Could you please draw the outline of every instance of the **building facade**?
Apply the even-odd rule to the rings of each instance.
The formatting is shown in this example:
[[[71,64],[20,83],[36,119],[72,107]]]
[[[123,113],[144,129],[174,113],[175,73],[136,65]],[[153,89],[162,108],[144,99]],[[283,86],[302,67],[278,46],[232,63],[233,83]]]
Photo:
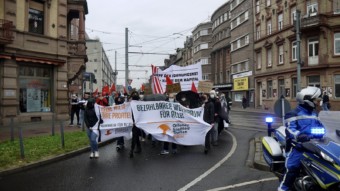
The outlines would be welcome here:
[[[69,97],[71,92],[76,93],[81,92],[81,75],[85,68],[85,62],[87,61],[85,39],[85,15],[88,13],[86,0],[39,0],[17,1],[0,0],[0,92],[0,124],[8,124],[11,117],[16,121],[25,121],[50,120],[54,114],[57,119],[67,119],[69,116]],[[71,40],[71,25],[77,20],[78,25],[77,30],[77,38]]]
[[[253,0],[230,0],[230,30],[231,38],[230,36],[231,54],[231,63],[230,74],[232,79],[233,85],[233,93],[232,98],[234,102],[234,105],[241,105],[243,96],[247,101],[248,106],[254,107],[255,92],[254,81],[253,69],[254,61],[253,50],[254,46],[253,42],[253,20],[251,16],[253,12]]]
[[[86,64],[86,72],[89,72],[94,74],[98,83],[94,84],[93,83],[93,87],[91,87],[89,82],[88,81],[84,83],[85,89],[84,87],[84,91],[92,92],[98,89],[99,92],[101,92],[103,87],[107,85],[111,86],[114,82],[115,76],[115,70],[113,70],[102,44],[99,40],[90,39],[86,40],[87,49],[88,61]]]
[[[298,91],[297,84],[301,84],[301,88],[308,86],[314,86],[319,87],[325,92],[329,94],[332,110],[340,110],[340,5],[339,1],[303,0],[280,1],[276,0],[254,0],[255,46],[254,52],[256,61],[255,67],[255,77],[256,97],[255,104],[260,107],[272,110],[275,102],[282,96],[290,102],[292,107],[296,105],[295,97]],[[296,16],[297,11],[301,12],[301,27],[300,55],[297,50],[298,46],[294,23],[296,22]],[[297,82],[297,64],[298,56],[300,56],[303,65],[301,67],[301,81]]]
[[[211,66],[211,80],[213,83],[215,89],[226,94],[227,96],[231,97],[232,84],[231,77],[231,64],[230,41],[231,37],[230,30],[230,6],[229,2],[222,5],[217,9],[215,11],[212,15],[211,19],[212,25],[212,33]]]
[[[192,31],[193,37],[193,64],[201,62],[202,64],[202,80],[210,81],[211,79],[211,60],[210,56],[212,43],[211,45],[212,22],[207,22],[205,23],[201,23]]]

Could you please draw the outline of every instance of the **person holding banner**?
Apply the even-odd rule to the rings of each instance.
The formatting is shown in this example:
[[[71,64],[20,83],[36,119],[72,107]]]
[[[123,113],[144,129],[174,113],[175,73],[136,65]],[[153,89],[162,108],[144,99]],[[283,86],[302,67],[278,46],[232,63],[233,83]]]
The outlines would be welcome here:
[[[104,106],[108,106],[108,103],[107,99],[103,96],[101,92],[98,93],[98,98],[96,99],[96,103],[99,105]]]
[[[137,127],[134,122],[133,113],[132,114],[133,123],[132,132],[132,138],[130,154],[129,153],[130,158],[133,158],[134,155],[133,154],[134,152],[137,153],[141,153],[141,146],[139,138],[140,133],[140,129],[138,128]],[[131,97],[129,97],[133,100],[139,100],[140,98],[138,92],[135,91],[131,93]],[[135,146],[137,146],[137,150],[135,151],[134,150]]]
[[[99,108],[94,99],[93,98],[89,98],[91,99],[88,99],[84,115],[84,121],[87,127],[87,133],[90,143],[91,151],[90,158],[97,158],[99,157],[98,146],[97,137],[98,139],[99,132],[98,128],[100,123],[100,117]]]
[[[214,124],[214,115],[215,113],[214,109],[214,105],[209,98],[209,94],[203,94],[202,96],[202,100],[204,104],[203,103],[204,111],[203,119],[206,123],[211,124],[211,128],[206,135],[205,140],[205,146],[204,153],[207,154],[210,149],[210,144],[211,134]]]
[[[118,137],[117,142],[116,151],[118,151],[118,152],[122,149],[124,148],[124,143],[125,145],[124,138],[125,137]],[[124,103],[124,98],[120,96],[122,95],[119,93],[117,97],[115,99],[115,105],[120,105]]]
[[[214,105],[214,125],[211,132],[212,140],[212,144],[215,146],[219,145],[218,144],[218,127],[220,119],[220,116],[221,104],[218,98],[217,97],[215,90],[211,90],[210,92],[210,96],[211,100]]]
[[[171,143],[167,142],[163,142],[163,148],[160,154],[163,155],[165,155],[169,154],[169,144]],[[176,102],[175,98],[176,96],[176,94],[174,93],[170,93],[168,98],[167,101],[172,102]],[[175,154],[177,153],[177,145],[176,143],[172,143],[172,153]]]

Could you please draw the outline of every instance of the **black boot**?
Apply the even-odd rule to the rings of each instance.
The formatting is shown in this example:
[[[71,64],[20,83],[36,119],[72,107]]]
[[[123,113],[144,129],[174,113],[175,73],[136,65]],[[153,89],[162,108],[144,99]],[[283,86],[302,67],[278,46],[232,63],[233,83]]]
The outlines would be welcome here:
[[[131,149],[129,156],[131,158],[135,157],[134,156],[132,151]]]

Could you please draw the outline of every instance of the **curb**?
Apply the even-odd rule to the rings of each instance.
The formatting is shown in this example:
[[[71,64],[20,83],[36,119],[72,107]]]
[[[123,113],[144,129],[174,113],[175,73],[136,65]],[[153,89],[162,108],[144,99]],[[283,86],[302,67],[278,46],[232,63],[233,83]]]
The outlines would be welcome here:
[[[254,157],[253,155],[254,159],[253,166],[254,168],[259,170],[266,171],[270,172],[270,168],[264,160],[263,158],[262,145],[261,138],[259,137],[255,137],[253,140],[252,145],[253,143],[253,148],[255,148]]]
[[[37,167],[49,164],[66,159],[70,158],[83,153],[87,151],[90,151],[90,147],[89,146],[73,151],[67,152],[67,153],[55,156],[52,156],[48,158],[37,161],[17,167],[10,168],[2,171],[0,171],[0,177],[3,176],[5,176],[16,173],[31,169]],[[115,137],[114,139],[108,140],[104,142],[98,143],[98,147],[101,147],[110,143],[114,142],[116,139]]]

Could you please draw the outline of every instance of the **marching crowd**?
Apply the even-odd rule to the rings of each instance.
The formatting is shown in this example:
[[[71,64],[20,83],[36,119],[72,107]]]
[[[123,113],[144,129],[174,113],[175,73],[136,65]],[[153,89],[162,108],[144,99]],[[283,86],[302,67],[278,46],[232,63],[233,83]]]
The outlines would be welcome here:
[[[73,126],[74,118],[75,114],[77,119],[77,124],[79,127],[85,123],[87,130],[87,134],[90,141],[91,153],[90,158],[99,158],[98,145],[98,132],[96,132],[97,127],[103,122],[100,116],[99,108],[95,105],[110,106],[119,105],[132,100],[139,100],[144,101],[144,93],[142,92],[132,91],[130,95],[113,92],[109,95],[102,95],[100,92],[96,95],[91,96],[86,92],[80,100],[74,93],[71,98],[71,119],[70,126]],[[224,123],[230,123],[228,116],[231,104],[231,100],[223,94],[219,94],[215,90],[211,90],[210,93],[203,93],[198,95],[198,100],[193,101],[204,107],[204,113],[203,120],[207,123],[211,125],[211,128],[206,135],[205,140],[204,153],[207,154],[211,148],[211,145],[216,146],[218,145],[218,138],[224,127]],[[151,139],[153,147],[155,145],[157,140],[150,135],[146,136],[146,133],[140,129],[133,122],[132,132],[131,149],[130,147],[129,157],[133,158],[135,153],[141,153],[142,149],[140,141],[144,141],[146,138]],[[176,93],[170,93],[165,96],[164,101],[174,102],[178,102],[182,105],[189,108],[194,108],[184,94],[176,99]],[[170,143],[171,145],[173,155],[177,153],[177,143],[162,142],[162,149],[160,153],[162,155],[170,154],[169,149]],[[117,152],[123,149],[125,144],[124,137],[118,137],[116,148]],[[225,108],[221,106],[220,98],[226,99],[226,103]]]

